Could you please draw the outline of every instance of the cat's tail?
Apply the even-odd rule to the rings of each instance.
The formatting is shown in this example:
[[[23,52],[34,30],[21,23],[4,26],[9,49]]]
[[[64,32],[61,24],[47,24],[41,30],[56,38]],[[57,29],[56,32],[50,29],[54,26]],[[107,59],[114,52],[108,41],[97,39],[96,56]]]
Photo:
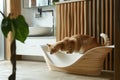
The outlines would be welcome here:
[[[103,33],[100,34],[100,35],[104,40],[104,45],[106,46],[110,45],[110,41],[107,34]]]

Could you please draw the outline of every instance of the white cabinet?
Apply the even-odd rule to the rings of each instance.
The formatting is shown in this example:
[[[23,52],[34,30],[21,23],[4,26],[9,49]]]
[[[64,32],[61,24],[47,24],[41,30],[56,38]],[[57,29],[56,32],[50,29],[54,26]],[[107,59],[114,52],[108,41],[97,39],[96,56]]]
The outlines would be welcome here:
[[[39,56],[43,56],[43,50],[41,49],[41,45],[46,45],[48,43],[55,43],[56,41],[55,37],[28,37],[25,42],[26,43],[22,43],[18,41],[16,41],[16,45],[17,49],[16,48],[17,55],[30,55]]]

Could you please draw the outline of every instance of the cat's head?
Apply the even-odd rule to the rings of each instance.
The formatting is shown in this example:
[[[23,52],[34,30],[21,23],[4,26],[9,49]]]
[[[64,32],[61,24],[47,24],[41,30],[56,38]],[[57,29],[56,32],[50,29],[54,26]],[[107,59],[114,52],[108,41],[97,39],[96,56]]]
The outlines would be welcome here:
[[[50,54],[52,54],[56,53],[59,49],[58,48],[57,49],[55,45],[51,44],[47,44],[48,48],[49,48]]]

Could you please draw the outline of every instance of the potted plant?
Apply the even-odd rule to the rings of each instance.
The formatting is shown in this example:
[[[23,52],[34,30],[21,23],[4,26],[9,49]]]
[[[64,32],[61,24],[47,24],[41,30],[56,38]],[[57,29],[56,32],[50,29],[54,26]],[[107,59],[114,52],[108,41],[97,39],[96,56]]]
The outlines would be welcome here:
[[[28,25],[25,20],[24,16],[20,15],[19,15],[15,18],[12,17],[12,14],[10,14],[7,16],[5,16],[0,10],[0,14],[1,13],[3,17],[1,25],[1,29],[4,36],[7,37],[9,32],[13,33],[12,34],[12,38],[11,45],[10,50],[11,48],[11,56],[10,60],[12,65],[12,73],[9,77],[8,79],[11,80],[16,80],[16,40],[18,40],[23,43],[24,43],[24,42],[26,39],[29,33]]]

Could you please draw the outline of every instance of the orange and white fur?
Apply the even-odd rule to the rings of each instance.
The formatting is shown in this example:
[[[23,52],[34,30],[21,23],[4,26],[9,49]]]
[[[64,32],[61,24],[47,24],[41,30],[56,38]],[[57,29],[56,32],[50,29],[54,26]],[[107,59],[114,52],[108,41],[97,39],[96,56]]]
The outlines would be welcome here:
[[[49,46],[50,54],[53,54],[61,50],[62,51],[66,51],[66,53],[81,52],[83,53],[88,50],[95,47],[101,46],[94,37],[93,37],[86,35],[75,35],[71,37],[65,37],[63,40],[59,41],[54,44],[47,44],[48,48]],[[110,43],[109,39],[107,35],[103,33],[100,34],[100,35],[104,40],[104,45],[109,45]]]

